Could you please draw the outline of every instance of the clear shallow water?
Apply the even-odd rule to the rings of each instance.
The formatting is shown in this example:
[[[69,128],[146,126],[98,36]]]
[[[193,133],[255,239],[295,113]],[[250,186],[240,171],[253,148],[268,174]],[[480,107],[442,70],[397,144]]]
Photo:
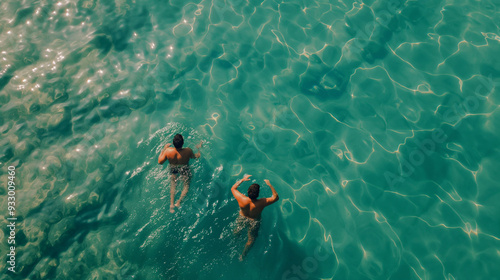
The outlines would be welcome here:
[[[498,171],[500,49],[499,8],[496,1],[336,1],[232,1],[227,3],[170,1],[88,1],[5,1],[0,4],[0,118],[2,179],[9,165],[17,165],[19,230],[17,237],[19,279],[269,279],[499,279],[500,240]],[[259,238],[244,263],[237,260],[246,240],[232,237],[231,230],[238,208],[228,189],[246,172],[261,184],[266,177],[276,186],[282,200],[265,211]],[[166,169],[156,163],[159,150],[176,133],[183,133],[189,147],[206,140],[201,159],[193,164],[194,174],[191,190],[180,212],[168,213],[169,184]],[[7,254],[6,231],[2,231],[1,255]],[[1,209],[6,209],[6,199],[1,199]],[[270,195],[270,189],[263,188],[262,195]]]

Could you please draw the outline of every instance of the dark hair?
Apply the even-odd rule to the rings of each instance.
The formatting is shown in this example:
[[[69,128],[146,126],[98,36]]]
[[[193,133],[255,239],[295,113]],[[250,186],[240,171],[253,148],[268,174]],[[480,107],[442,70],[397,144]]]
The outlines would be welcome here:
[[[257,199],[258,195],[259,197],[259,192],[260,186],[257,184],[255,183],[251,185],[248,190],[248,197],[251,199]]]
[[[180,134],[176,134],[173,139],[173,144],[176,149],[178,149],[182,148],[183,144],[184,144],[184,140],[182,135]]]

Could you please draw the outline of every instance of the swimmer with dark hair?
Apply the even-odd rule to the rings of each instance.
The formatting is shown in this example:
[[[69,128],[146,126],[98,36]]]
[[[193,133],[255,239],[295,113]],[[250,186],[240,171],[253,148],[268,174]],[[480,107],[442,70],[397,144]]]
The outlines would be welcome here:
[[[253,245],[258,234],[260,226],[261,214],[264,208],[274,203],[279,200],[278,194],[274,188],[267,179],[263,181],[271,188],[272,193],[272,197],[258,199],[260,188],[259,184],[252,184],[249,188],[246,196],[237,190],[241,183],[249,180],[250,175],[245,175],[242,179],[236,182],[231,189],[233,195],[236,199],[240,208],[239,215],[237,219],[237,226],[234,232],[236,234],[240,232],[243,228],[248,227],[248,240],[240,257],[241,262]]]
[[[182,134],[176,134],[173,139],[173,147],[170,147],[170,143],[166,144],[160,154],[158,159],[158,163],[161,164],[168,160],[170,169],[171,179],[171,192],[170,212],[174,214],[174,206],[179,208],[181,202],[187,194],[189,188],[192,175],[189,165],[189,159],[196,159],[200,157],[199,149],[201,148],[202,142],[195,147],[199,150],[198,151],[195,155],[190,147],[183,148],[184,140]],[[178,201],[174,204],[175,195],[178,179],[181,179],[184,183],[184,187]]]

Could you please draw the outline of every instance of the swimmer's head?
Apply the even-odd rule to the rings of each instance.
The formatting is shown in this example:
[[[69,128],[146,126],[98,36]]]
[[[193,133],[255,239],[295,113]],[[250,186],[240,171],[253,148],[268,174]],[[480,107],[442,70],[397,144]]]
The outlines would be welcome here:
[[[254,183],[254,184],[251,185],[248,190],[248,197],[251,199],[257,199],[257,198],[259,195],[260,186],[259,185]]]
[[[173,139],[173,144],[176,149],[181,149],[184,143],[183,136],[180,134],[176,134]]]

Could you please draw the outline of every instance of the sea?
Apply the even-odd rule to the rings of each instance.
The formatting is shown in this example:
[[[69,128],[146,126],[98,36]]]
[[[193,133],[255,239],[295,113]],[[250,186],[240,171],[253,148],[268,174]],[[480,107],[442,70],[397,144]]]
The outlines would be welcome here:
[[[0,215],[0,279],[73,279],[286,280],[321,279],[460,280],[500,280],[500,109],[500,1],[494,0],[103,0],[1,0],[0,7]],[[281,199],[263,211],[258,238],[243,262],[238,260],[247,240],[247,234],[234,235],[239,208],[230,188],[247,173],[253,176],[238,189],[245,194],[250,183],[260,184],[260,197],[271,197],[271,190],[263,181],[268,178]],[[200,158],[191,160],[192,180],[186,199],[170,214],[170,174],[167,164],[158,164],[159,153],[175,134],[183,134],[186,148],[202,143]],[[176,200],[183,188],[178,182]]]

